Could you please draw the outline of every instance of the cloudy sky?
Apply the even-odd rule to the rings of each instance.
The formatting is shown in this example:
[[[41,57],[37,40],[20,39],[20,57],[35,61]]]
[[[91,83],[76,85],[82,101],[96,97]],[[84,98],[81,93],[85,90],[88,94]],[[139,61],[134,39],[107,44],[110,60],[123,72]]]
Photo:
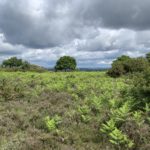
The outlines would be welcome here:
[[[144,56],[146,52],[150,52],[150,0],[0,0],[0,62],[7,58],[14,56],[27,60],[32,63],[48,67],[53,67],[57,59],[62,56],[67,55],[75,57],[78,63],[78,67],[109,67],[112,61],[117,57],[124,54],[133,57]]]

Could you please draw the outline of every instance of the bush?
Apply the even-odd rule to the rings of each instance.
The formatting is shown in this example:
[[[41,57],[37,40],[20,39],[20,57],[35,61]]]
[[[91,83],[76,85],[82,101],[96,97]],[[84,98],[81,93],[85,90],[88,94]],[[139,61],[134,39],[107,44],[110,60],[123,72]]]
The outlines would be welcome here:
[[[133,80],[133,85],[134,85],[132,90],[131,91],[132,95],[134,96],[136,100],[135,105],[136,103],[135,107],[137,108],[141,107],[139,108],[143,108],[146,104],[147,103],[149,103],[150,91],[150,68],[147,69],[143,72],[139,74],[134,75]]]
[[[120,63],[115,63],[113,64],[111,69],[107,72],[108,75],[112,77],[119,77],[124,74],[125,74],[125,70],[123,64],[119,62]]]
[[[148,61],[144,58],[140,57],[138,58],[133,58],[129,60],[126,62],[124,62],[124,68],[126,73],[128,73],[141,72],[147,69],[149,65]]]
[[[150,53],[147,53],[146,56],[146,58],[150,64]]]
[[[148,68],[149,66],[149,64],[146,58],[138,57],[140,58],[131,58],[127,56],[122,56],[120,57],[112,63],[112,68],[108,71],[108,75],[110,75],[112,77],[119,77],[121,76],[129,73],[142,72]]]

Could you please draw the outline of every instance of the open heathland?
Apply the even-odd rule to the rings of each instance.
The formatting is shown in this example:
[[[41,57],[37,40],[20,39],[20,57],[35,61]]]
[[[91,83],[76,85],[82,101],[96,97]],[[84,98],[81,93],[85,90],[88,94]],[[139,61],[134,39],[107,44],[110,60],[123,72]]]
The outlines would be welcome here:
[[[134,85],[132,76],[123,76],[119,78],[111,78],[104,72],[47,72],[43,73],[23,72],[7,72],[1,71],[0,74],[0,150],[78,150],[113,150],[117,149],[126,150],[131,149],[142,150],[146,150],[150,149],[150,105],[145,100],[141,109],[138,104],[138,100],[134,95],[135,83]]]

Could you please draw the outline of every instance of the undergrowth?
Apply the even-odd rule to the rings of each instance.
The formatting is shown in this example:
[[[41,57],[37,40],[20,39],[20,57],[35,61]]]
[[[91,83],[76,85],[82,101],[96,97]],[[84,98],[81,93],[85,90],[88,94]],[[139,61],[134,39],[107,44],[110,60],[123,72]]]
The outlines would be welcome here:
[[[124,77],[115,79],[109,77],[103,72],[82,72],[54,73],[50,72],[42,73],[24,72],[26,73],[18,72],[2,72],[1,70],[0,75],[0,149],[5,150],[19,150],[21,149],[26,150],[30,149],[32,150],[36,149],[43,150],[43,149],[58,150],[74,149],[81,150],[113,150],[117,149],[126,150],[130,149],[143,150],[150,149],[150,105],[147,101],[142,109],[135,109],[135,99],[130,92],[133,87],[132,80]]]

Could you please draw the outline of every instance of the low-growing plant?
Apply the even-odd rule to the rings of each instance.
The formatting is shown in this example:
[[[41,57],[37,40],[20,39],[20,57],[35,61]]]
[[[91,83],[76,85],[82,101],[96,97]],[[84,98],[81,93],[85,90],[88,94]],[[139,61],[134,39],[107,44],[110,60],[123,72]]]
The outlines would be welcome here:
[[[103,123],[101,128],[100,131],[107,134],[111,133],[116,127],[116,124],[114,120],[112,119],[111,119],[105,123]]]
[[[85,105],[86,106],[82,106],[78,107],[78,111],[81,118],[81,121],[85,123],[88,123],[91,119],[90,115],[91,109],[90,110],[89,106]]]
[[[89,106],[90,104],[91,110],[95,113],[99,113],[101,108],[102,108],[102,102],[100,98],[100,97],[93,96],[89,101]]]
[[[133,119],[139,126],[144,122],[143,118],[142,113],[141,111],[135,111],[133,114]]]
[[[127,137],[127,135],[123,134],[119,129],[115,128],[109,135],[110,136],[110,140],[109,141],[113,144],[120,147],[120,148],[123,147],[128,148],[132,148],[134,146],[134,142]]]
[[[11,81],[10,81],[4,78],[5,79],[0,79],[0,90],[1,100],[10,101],[15,99],[20,98],[24,96],[24,90],[22,85],[18,82],[15,81],[17,80]]]
[[[84,114],[85,115],[89,114],[91,110],[90,110],[89,106],[85,105],[86,106],[82,106],[78,107],[78,111],[80,114]]]
[[[37,149],[41,150],[49,148],[54,149],[106,149],[110,150],[119,149],[123,150],[132,149],[141,150],[144,146],[146,147],[150,140],[150,118],[149,89],[150,82],[149,73],[137,73],[131,76],[124,76],[120,78],[111,78],[105,75],[105,72],[68,72],[63,73],[59,72],[55,73],[51,72],[42,73],[42,74],[30,72],[6,72],[0,71],[0,113],[1,111],[0,120],[0,149],[2,149],[1,142],[3,146],[3,139],[5,140],[5,144],[9,143],[10,139],[12,139],[12,145],[15,137],[19,132],[24,136],[23,142],[16,138],[17,143],[16,149]],[[55,114],[59,114],[60,116],[55,116]],[[63,119],[59,117],[63,115]],[[98,132],[99,126],[100,128],[100,132]],[[50,114],[47,117],[46,114]],[[134,146],[132,142],[132,141],[134,141]]]
[[[52,118],[51,118],[48,116],[45,117],[44,120],[46,127],[46,129],[50,132],[56,129],[57,129],[58,124],[61,122],[61,117],[60,117],[57,115],[55,116]]]
[[[81,115],[81,121],[85,123],[88,123],[91,119],[92,118],[88,115]]]
[[[128,101],[124,103],[120,108],[117,108],[114,110],[115,109],[111,110],[112,116],[111,117],[117,122],[124,122],[129,115],[130,113],[131,106],[129,102]]]
[[[116,122],[112,119],[110,119],[110,120],[105,123],[107,124],[102,124],[102,126],[100,130],[101,132],[106,134],[109,139],[109,140],[112,144],[118,146],[116,147],[120,147],[122,146],[128,148],[132,148],[134,144],[133,141],[128,138],[127,135],[123,134],[116,126]]]

